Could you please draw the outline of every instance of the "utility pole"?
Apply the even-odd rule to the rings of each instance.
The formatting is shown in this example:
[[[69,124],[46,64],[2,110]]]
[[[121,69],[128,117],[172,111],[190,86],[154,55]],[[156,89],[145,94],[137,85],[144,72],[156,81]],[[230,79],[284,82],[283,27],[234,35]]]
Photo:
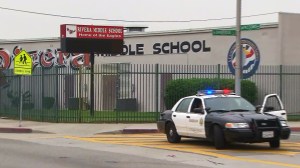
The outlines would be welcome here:
[[[241,49],[241,32],[240,28],[241,24],[241,0],[237,0],[236,12],[236,59],[235,76],[235,92],[237,95],[241,95],[241,88],[242,70],[242,66]]]

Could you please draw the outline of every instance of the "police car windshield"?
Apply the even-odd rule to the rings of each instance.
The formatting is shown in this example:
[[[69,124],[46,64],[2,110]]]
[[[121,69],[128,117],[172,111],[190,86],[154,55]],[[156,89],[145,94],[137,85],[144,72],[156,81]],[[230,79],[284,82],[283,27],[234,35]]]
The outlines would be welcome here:
[[[255,109],[255,107],[253,105],[243,98],[239,97],[214,97],[212,98],[207,98],[204,100],[205,104],[205,108],[209,108],[211,112],[215,111],[216,112],[230,112],[228,111],[237,112],[241,112],[254,111]]]

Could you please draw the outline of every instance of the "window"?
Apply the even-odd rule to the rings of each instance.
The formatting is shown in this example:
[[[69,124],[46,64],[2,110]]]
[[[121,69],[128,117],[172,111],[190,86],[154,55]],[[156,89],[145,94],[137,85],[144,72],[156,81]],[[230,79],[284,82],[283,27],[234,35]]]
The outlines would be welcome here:
[[[270,107],[274,110],[272,111],[277,111],[282,110],[280,103],[277,97],[278,96],[272,96],[268,97],[266,102],[265,107]]]
[[[176,110],[178,112],[187,112],[190,104],[192,100],[192,98],[185,98],[187,99],[183,99],[178,106]]]
[[[237,109],[241,109],[245,110],[254,111],[255,109],[255,107],[253,105],[243,98],[239,97],[216,97],[212,98],[209,98],[205,99],[205,106],[206,108],[210,108],[210,110],[225,110],[229,111]]]
[[[192,112],[194,108],[203,108],[202,102],[201,99],[197,98],[195,98],[192,105],[191,110]]]

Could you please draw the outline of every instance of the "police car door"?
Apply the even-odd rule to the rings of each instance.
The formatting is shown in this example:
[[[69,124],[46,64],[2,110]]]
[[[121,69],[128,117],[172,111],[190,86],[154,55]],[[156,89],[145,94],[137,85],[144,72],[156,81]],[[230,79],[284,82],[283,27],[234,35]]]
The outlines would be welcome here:
[[[286,121],[287,117],[287,114],[279,97],[277,94],[270,94],[265,96],[262,107],[260,110],[261,113],[274,115],[280,117],[284,118]]]
[[[190,108],[188,113],[187,114],[188,121],[187,126],[188,136],[195,137],[205,138],[205,131],[204,122],[206,114],[194,113],[193,110],[195,102],[197,105],[199,101],[202,101],[202,107],[204,110],[204,104],[202,100],[198,98],[195,98],[193,102],[191,107]]]
[[[190,98],[183,98],[175,108],[173,113],[172,114],[172,119],[174,123],[177,130],[177,133],[182,136],[183,135],[187,136],[186,124],[188,119],[187,117],[187,113],[191,103],[191,101],[194,99]]]

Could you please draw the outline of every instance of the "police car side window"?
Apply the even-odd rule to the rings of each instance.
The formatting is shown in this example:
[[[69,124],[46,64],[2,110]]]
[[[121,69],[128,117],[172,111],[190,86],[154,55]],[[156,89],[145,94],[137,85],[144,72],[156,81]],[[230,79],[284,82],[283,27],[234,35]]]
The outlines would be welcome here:
[[[192,100],[192,98],[185,98],[187,99],[183,99],[177,107],[176,110],[176,112],[187,112],[190,104]]]
[[[195,98],[192,105],[191,110],[192,112],[194,108],[203,108],[202,102],[201,99]]]
[[[272,96],[268,98],[266,103],[266,107],[272,107],[274,111],[277,111],[282,110],[279,102],[276,96]]]

